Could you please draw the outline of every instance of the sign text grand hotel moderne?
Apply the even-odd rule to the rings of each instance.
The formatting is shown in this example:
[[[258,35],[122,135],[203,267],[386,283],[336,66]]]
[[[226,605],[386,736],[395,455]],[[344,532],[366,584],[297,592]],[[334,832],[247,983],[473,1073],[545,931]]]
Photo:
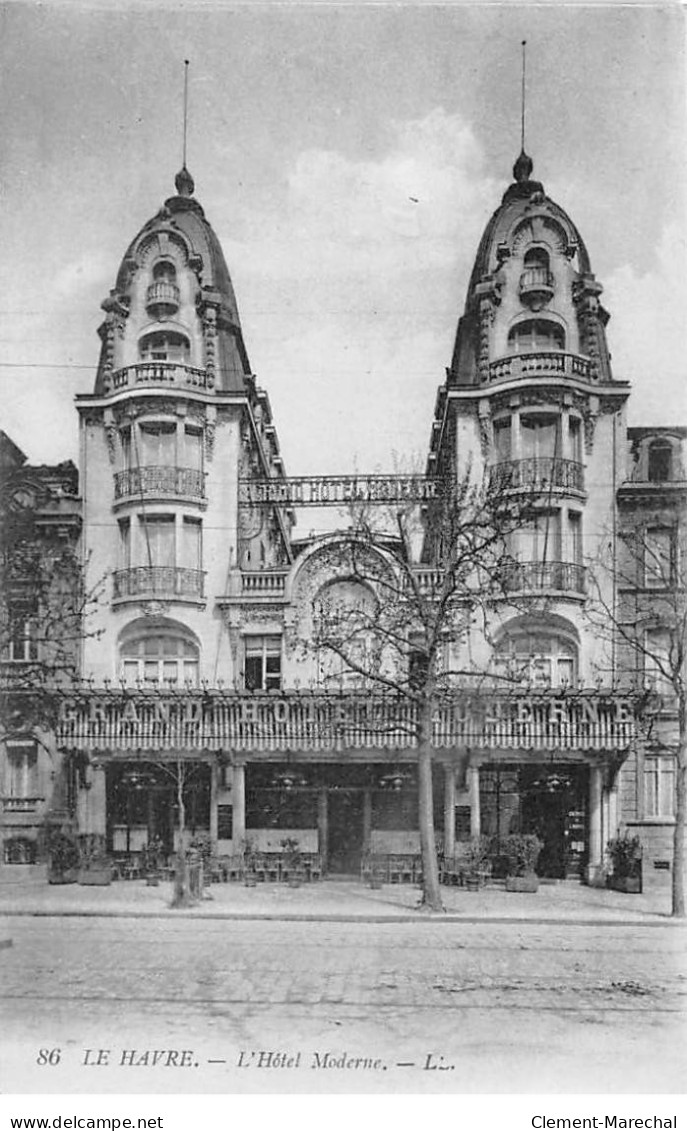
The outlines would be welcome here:
[[[62,745],[85,749],[160,749],[309,750],[348,747],[408,748],[415,744],[416,707],[410,700],[347,693],[338,696],[303,692],[291,694],[211,692],[122,692],[93,690],[64,699],[57,732]],[[444,748],[464,745],[486,748],[497,746],[572,749],[625,749],[635,736],[635,711],[632,697],[599,693],[558,695],[550,694],[494,697],[474,693],[437,706],[433,723],[433,745]]]
[[[376,503],[399,504],[406,502],[419,504],[428,502],[437,497],[441,489],[440,480],[417,475],[354,475],[310,476],[252,479],[244,478],[240,479],[240,500],[243,505],[258,506],[270,505],[285,506],[341,506],[350,503]]]

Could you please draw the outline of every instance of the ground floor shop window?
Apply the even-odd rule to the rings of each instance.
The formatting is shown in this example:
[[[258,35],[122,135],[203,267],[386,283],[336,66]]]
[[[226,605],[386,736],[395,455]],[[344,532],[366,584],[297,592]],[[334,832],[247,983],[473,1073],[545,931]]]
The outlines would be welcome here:
[[[107,812],[108,834],[111,850],[115,852],[128,853],[140,851],[154,840],[160,840],[167,855],[174,851],[175,832],[180,826],[178,796],[178,779],[181,774],[186,829],[190,836],[209,830],[210,820],[210,769],[203,763],[169,761],[166,765],[151,763],[125,763],[107,768]]]
[[[36,846],[36,842],[28,838],[15,837],[4,842],[4,860],[5,864],[14,865],[20,865],[35,864],[37,856]]]
[[[498,841],[517,833],[535,833],[544,844],[536,870],[542,877],[559,878],[579,876],[586,861],[588,777],[588,767],[562,764],[556,767],[539,765],[482,767],[480,771],[480,803],[482,832],[496,840],[495,853],[498,857]]]
[[[644,759],[643,779],[644,799],[644,818],[655,819],[661,818],[672,819],[675,813],[675,759],[671,756],[649,756]]]

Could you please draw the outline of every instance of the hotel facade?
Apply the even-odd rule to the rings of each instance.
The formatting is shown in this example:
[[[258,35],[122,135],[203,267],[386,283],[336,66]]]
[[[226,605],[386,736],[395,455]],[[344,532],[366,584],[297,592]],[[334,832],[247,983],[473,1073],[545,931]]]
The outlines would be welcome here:
[[[650,667],[623,653],[589,614],[594,594],[610,609],[623,600],[616,564],[626,528],[637,529],[673,561],[686,512],[685,427],[627,428],[628,384],[612,375],[600,286],[577,226],[533,178],[532,161],[523,153],[478,248],[445,380],[437,393],[425,476],[287,477],[268,396],[253,377],[225,256],[184,167],[169,199],[129,244],[105,302],[95,386],[76,398],[80,429],[79,470],[32,468],[9,440],[4,447],[13,482],[43,480],[44,493],[23,495],[23,506],[53,517],[49,535],[77,548],[88,592],[99,590],[74,658],[74,679],[61,682],[53,725],[23,709],[17,679],[40,647],[40,609],[27,616],[6,596],[7,639],[1,668],[9,709],[2,744],[2,870],[15,878],[40,867],[45,826],[103,837],[112,858],[134,858],[154,841],[171,855],[178,838],[180,772],[187,829],[208,841],[214,857],[235,857],[248,843],[261,852],[278,852],[289,838],[319,862],[323,875],[358,874],[368,854],[413,858],[420,850],[412,704],[397,701],[301,643],[312,636],[323,599],[350,606],[369,597],[347,568],[340,534],[295,537],[295,512],[309,505],[428,502],[440,483],[466,475],[537,495],[536,515],[510,538],[508,599],[490,607],[488,631],[446,645],[481,673],[496,661],[519,669],[518,685],[475,695],[458,686],[434,717],[434,800],[440,850],[453,856],[475,836],[535,831],[544,843],[538,869],[543,877],[603,883],[606,842],[625,829],[642,840],[644,886],[667,884],[671,872],[675,795],[676,724],[668,694],[652,728],[639,716],[638,702],[657,677]],[[648,561],[629,586],[649,599],[663,583]],[[413,567],[420,585],[431,585],[437,566],[428,541]],[[392,569],[399,546],[390,540],[376,548],[379,570]]]

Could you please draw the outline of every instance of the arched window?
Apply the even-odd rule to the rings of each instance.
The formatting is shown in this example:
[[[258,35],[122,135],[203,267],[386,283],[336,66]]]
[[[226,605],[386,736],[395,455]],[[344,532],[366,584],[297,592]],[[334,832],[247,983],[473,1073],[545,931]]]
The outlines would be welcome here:
[[[650,482],[666,482],[672,480],[672,447],[669,441],[663,440],[658,440],[650,444],[648,454],[648,478]]]
[[[545,319],[529,319],[518,323],[511,329],[508,339],[510,351],[514,353],[526,353],[544,351],[565,350],[565,334],[563,329],[558,323]]]
[[[172,331],[157,331],[146,335],[139,341],[139,353],[142,361],[164,361],[182,363],[188,363],[190,356],[190,344],[185,335]]]
[[[550,262],[548,253],[544,248],[536,247],[532,247],[526,252],[523,260],[525,268],[540,268],[548,270]]]
[[[504,691],[510,686],[525,686],[536,689],[576,687],[578,657],[575,642],[554,632],[524,631],[506,635],[499,643],[496,650],[496,666]]]
[[[162,281],[173,283],[176,281],[176,269],[173,263],[167,260],[160,260],[153,267],[152,275],[155,282]]]
[[[373,663],[373,631],[377,602],[369,587],[356,579],[340,579],[326,584],[318,593],[313,604],[316,637],[318,644],[318,683],[327,688],[354,688],[363,686]]]
[[[169,625],[134,629],[125,635],[120,645],[120,677],[129,686],[145,685],[162,687],[171,686],[183,687],[188,684],[197,687],[199,679],[199,647],[189,632],[180,625]]]

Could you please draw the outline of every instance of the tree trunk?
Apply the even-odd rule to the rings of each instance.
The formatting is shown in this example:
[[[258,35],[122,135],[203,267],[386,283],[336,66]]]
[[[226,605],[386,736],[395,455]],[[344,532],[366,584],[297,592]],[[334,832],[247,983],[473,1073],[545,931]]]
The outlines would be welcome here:
[[[179,830],[178,847],[175,859],[175,868],[174,891],[172,903],[172,908],[182,908],[191,906],[193,902],[190,891],[186,843],[185,807],[183,796],[184,778],[183,763],[179,762],[177,766],[176,782],[177,786],[177,799],[179,819]]]
[[[687,803],[687,705],[683,700],[679,705],[679,743],[677,755],[676,778],[676,805],[673,844],[672,906],[672,917],[685,918],[684,860],[685,856],[685,823]]]
[[[421,906],[428,910],[439,912],[444,910],[440,888],[434,824],[431,733],[432,715],[431,702],[418,706],[418,775],[419,797],[419,825],[422,861],[423,887]]]

